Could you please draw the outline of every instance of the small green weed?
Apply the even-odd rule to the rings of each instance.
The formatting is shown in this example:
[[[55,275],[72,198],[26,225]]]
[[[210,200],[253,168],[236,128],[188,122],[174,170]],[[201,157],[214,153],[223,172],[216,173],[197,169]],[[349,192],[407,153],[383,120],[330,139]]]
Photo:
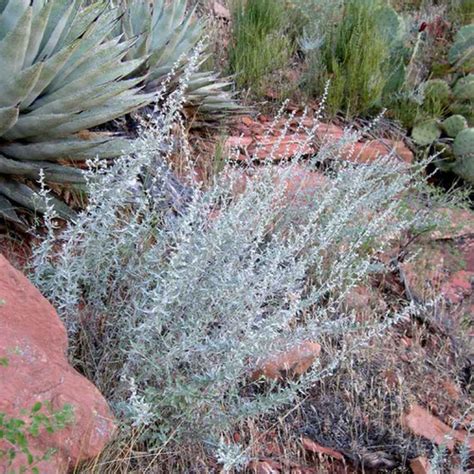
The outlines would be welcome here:
[[[41,432],[53,433],[63,429],[68,425],[73,422],[73,409],[71,405],[65,404],[61,410],[54,411],[49,403],[36,402],[29,412],[22,412],[23,418],[8,417],[6,413],[0,412],[0,439],[6,442],[8,448],[0,449],[0,460],[6,460],[7,466],[11,466],[14,460],[21,453],[25,456],[27,465],[21,466],[19,473],[29,472],[35,474],[39,474],[39,470],[36,465],[40,462],[49,459],[54,453],[55,449],[49,449],[41,456],[35,455],[30,451],[28,437],[38,437]],[[0,363],[3,360],[9,361],[5,358],[1,358]]]

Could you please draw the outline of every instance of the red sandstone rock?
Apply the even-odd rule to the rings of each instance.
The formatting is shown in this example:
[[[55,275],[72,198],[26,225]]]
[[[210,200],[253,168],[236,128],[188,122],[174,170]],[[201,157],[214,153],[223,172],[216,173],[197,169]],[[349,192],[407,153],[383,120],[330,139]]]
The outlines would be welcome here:
[[[249,468],[253,474],[278,474],[282,471],[282,467],[277,463],[273,461],[253,461],[249,464]]]
[[[316,142],[332,145],[341,141],[345,133],[343,128],[333,124],[320,123],[314,132],[316,140],[307,143],[307,133],[304,129],[311,130],[315,124],[310,116],[304,119],[296,117],[292,120],[282,119],[274,123],[267,117],[261,115],[257,121],[248,116],[244,116],[234,129],[244,136],[230,136],[225,143],[228,148],[238,148],[246,150],[250,158],[261,160],[271,158],[275,160],[289,159],[303,155],[314,155],[317,151]],[[369,163],[392,152],[395,158],[409,164],[413,162],[414,156],[410,149],[402,142],[384,139],[363,141],[347,145],[342,149],[341,159],[359,163]],[[283,128],[287,128],[286,136],[281,136]],[[241,159],[247,159],[243,154]],[[273,131],[269,133],[271,126]]]
[[[449,279],[448,281],[444,283],[441,289],[441,292],[445,299],[452,303],[459,303],[467,296],[472,295],[473,288],[472,286],[474,282],[474,272],[466,271],[462,270],[454,273]]]
[[[474,237],[474,213],[470,210],[454,208],[444,208],[436,210],[437,214],[442,220],[442,224],[429,234],[431,238],[441,240]]]
[[[317,454],[324,454],[332,457],[339,460],[343,460],[344,456],[339,452],[327,447],[322,446],[317,443],[306,437],[302,437],[302,443],[305,450]]]
[[[422,243],[413,249],[414,257],[409,259],[400,265],[405,277],[405,283],[413,295],[422,300],[431,298],[435,295],[441,294],[447,302],[453,305],[464,303],[468,304],[474,292],[473,286],[474,282],[474,240],[466,238],[462,243],[439,242],[435,247],[430,242]],[[462,263],[465,269],[459,271],[459,263]]]
[[[263,377],[275,380],[281,380],[287,377],[293,377],[304,374],[311,366],[319,355],[322,347],[316,342],[306,341],[294,348],[264,360],[253,373],[251,377],[252,380],[257,380]]]
[[[413,473],[414,474],[429,474],[430,472],[430,468],[429,461],[427,458],[423,457],[418,457],[410,461],[410,467]]]
[[[288,171],[284,166],[276,169],[277,174],[275,180],[276,186],[284,186],[285,197],[290,200],[294,201],[298,204],[302,204],[302,201],[309,201],[329,183],[329,180],[326,176],[319,172],[311,170],[301,165],[291,165]]]
[[[271,158],[275,160],[290,159],[298,156],[309,155],[313,155],[316,150],[309,142],[308,144],[306,135],[299,133],[291,134],[284,137],[278,137],[280,136],[266,138],[260,137],[257,139],[254,149],[254,158],[261,160]]]
[[[412,431],[416,435],[421,436],[429,440],[438,445],[445,445],[451,452],[454,448],[456,443],[463,443],[467,440],[470,450],[474,450],[474,438],[468,438],[467,432],[460,430],[454,430],[423,408],[418,405],[414,404],[406,415],[402,418],[402,424]]]
[[[225,145],[229,148],[245,148],[249,147],[252,143],[252,141],[253,141],[251,137],[243,136],[232,136],[227,139]]]
[[[303,200],[308,200],[314,197],[316,193],[320,192],[330,181],[326,176],[319,172],[311,170],[300,164],[292,164],[288,166],[276,166],[272,168],[273,178],[276,187],[283,186],[284,190],[285,198],[298,204],[301,204]],[[251,170],[229,169],[226,173],[231,182],[234,197],[242,194],[251,180],[258,179],[262,175],[263,169],[256,167]]]
[[[355,163],[370,163],[375,161],[381,157],[393,152],[394,156],[404,162],[409,164],[413,162],[414,158],[413,154],[403,142],[386,140],[371,140],[373,141],[362,142],[358,142],[352,145],[348,145],[345,152],[342,154],[342,158]],[[349,152],[353,149],[353,153]]]
[[[7,367],[0,366],[0,412],[6,413],[8,417],[21,417],[21,410],[30,410],[36,402],[51,402],[53,410],[59,410],[66,404],[72,405],[74,412],[74,421],[69,427],[52,434],[41,433],[39,437],[29,439],[29,447],[33,454],[41,455],[51,448],[57,450],[50,460],[41,462],[37,466],[41,474],[56,474],[65,472],[82,461],[97,456],[111,438],[115,429],[114,421],[106,402],[94,385],[82,376],[69,365],[66,358],[67,344],[66,331],[54,309],[33,285],[18,271],[13,268],[0,254],[0,356],[8,359]],[[18,472],[19,467],[26,463],[23,455],[18,455],[10,469]]]

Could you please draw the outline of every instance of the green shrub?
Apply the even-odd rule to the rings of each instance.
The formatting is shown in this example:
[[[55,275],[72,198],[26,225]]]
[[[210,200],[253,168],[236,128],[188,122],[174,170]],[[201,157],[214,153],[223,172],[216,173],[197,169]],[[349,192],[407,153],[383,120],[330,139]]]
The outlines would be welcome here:
[[[384,2],[363,0],[346,0],[338,10],[334,10],[336,5],[327,5],[332,12],[328,22],[325,16],[318,22],[315,33],[307,36],[303,43],[303,48],[306,52],[309,70],[305,81],[307,89],[311,94],[320,94],[327,80],[331,79],[331,87],[328,99],[328,107],[331,114],[343,111],[348,118],[380,109],[385,89],[401,60],[400,56],[393,57],[394,35],[388,34],[388,28],[383,21],[387,15]],[[394,17],[398,22],[398,16],[393,12]],[[393,34],[398,37],[398,30]]]
[[[237,0],[233,8],[233,22],[232,41],[229,53],[230,70],[235,76],[237,86],[249,88],[257,93],[262,91],[265,79],[271,73],[285,65],[290,57],[292,52],[291,40],[283,34],[286,24],[286,10],[281,0],[261,0],[257,1]]]

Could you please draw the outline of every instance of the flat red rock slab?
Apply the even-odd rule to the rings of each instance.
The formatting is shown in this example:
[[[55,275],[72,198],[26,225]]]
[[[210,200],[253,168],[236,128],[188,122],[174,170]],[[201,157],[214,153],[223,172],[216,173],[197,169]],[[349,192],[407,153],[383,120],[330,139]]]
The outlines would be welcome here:
[[[461,430],[454,430],[420,406],[414,403],[406,415],[402,419],[402,425],[408,428],[414,434],[425,438],[438,445],[443,445],[452,451],[457,443],[464,443],[467,441],[471,451],[474,450],[474,438],[468,438],[468,434]]]
[[[339,460],[344,460],[344,456],[339,452],[330,448],[321,445],[317,443],[306,437],[302,437],[302,444],[305,450],[312,453],[317,454],[323,454]]]
[[[235,126],[234,135],[229,137],[226,142],[226,148],[231,149],[237,149],[241,152],[236,157],[242,160],[247,159],[258,160],[271,159],[275,161],[316,154],[319,144],[335,145],[343,139],[345,135],[344,129],[334,124],[320,123],[314,132],[314,138],[308,142],[305,130],[312,130],[314,123],[310,117],[303,119],[294,118],[287,123],[284,118],[274,123],[267,117],[260,116],[258,122],[249,116],[241,117],[241,122]],[[338,149],[339,154],[337,158],[356,163],[369,163],[391,153],[396,159],[409,164],[414,161],[414,156],[411,150],[401,141],[384,140],[365,140],[345,145]],[[287,126],[286,134],[284,131]]]

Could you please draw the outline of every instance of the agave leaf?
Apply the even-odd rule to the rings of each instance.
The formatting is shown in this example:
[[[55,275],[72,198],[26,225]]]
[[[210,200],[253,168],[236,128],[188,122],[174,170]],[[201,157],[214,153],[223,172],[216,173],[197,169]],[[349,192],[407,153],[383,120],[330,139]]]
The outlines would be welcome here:
[[[224,111],[233,111],[237,112],[245,110],[240,106],[238,104],[232,103],[227,100],[225,103],[224,101],[220,104],[208,104],[205,102],[195,105],[199,107],[198,108],[200,113],[210,113],[214,114],[218,112],[223,112],[222,114],[217,114],[221,117],[224,117],[226,115]]]
[[[72,161],[78,162],[96,158],[110,158],[131,153],[134,148],[133,141],[124,138],[105,136],[87,140],[77,137],[38,142],[26,144],[14,143],[0,147],[0,150],[5,156],[25,161],[37,161],[42,160],[57,161],[63,159],[68,159]]]
[[[37,108],[67,96],[92,85],[101,85],[111,81],[113,81],[126,76],[139,67],[143,63],[143,59],[138,59],[117,64],[115,60],[97,67],[81,77],[50,94],[47,94],[35,102],[34,108]]]
[[[127,90],[131,89],[140,83],[144,79],[140,78],[120,81],[112,81],[107,83],[86,88],[64,98],[61,98],[37,108],[30,115],[37,116],[44,114],[61,113],[75,113],[79,112],[102,105],[111,98]]]
[[[77,46],[77,42],[70,45],[54,55],[43,63],[37,63],[42,65],[41,72],[31,91],[25,99],[21,103],[21,109],[23,110],[29,107],[42,93],[48,85],[58,73],[68,59],[73,53]]]
[[[185,16],[186,0],[178,0],[173,3],[171,8],[166,6],[163,1],[159,0],[160,1],[155,3],[153,7],[152,28],[152,38],[151,47],[154,51],[163,48],[168,42],[170,38],[176,31],[182,22]]]
[[[34,16],[39,14],[42,9],[44,8],[47,3],[52,3],[47,1],[49,0],[33,0],[35,1],[31,2],[30,3],[33,9],[33,14]],[[5,0],[7,1],[9,0]]]
[[[51,11],[54,2],[47,2],[37,14],[33,16],[30,36],[24,62],[24,67],[31,66],[38,54]],[[32,8],[38,8],[39,3],[35,2]]]
[[[11,0],[6,3],[3,9],[0,18],[0,40],[4,38],[3,32],[7,32],[12,30],[17,24],[20,19],[28,8],[30,4],[30,0]]]
[[[85,129],[91,128],[114,119],[146,105],[153,100],[155,94],[141,95],[136,95],[137,90],[131,90],[114,97],[109,104],[104,104],[103,106],[88,110],[80,113],[66,122],[64,120],[56,126],[43,131],[42,136],[54,138],[61,137],[78,132]]]
[[[81,153],[84,153],[91,149],[110,142],[110,138],[105,137],[100,139],[92,140],[86,140],[74,137],[73,138],[45,141],[30,143],[13,143],[1,146],[0,149],[1,153],[7,157],[24,161],[39,161],[43,160],[54,161],[65,159],[70,159],[76,161],[83,161]]]
[[[149,14],[149,7],[147,7],[147,14],[142,16],[141,27],[136,31],[132,25],[132,17],[133,13],[131,8],[127,9],[124,13],[121,21],[122,31],[118,30],[118,34],[123,33],[127,40],[137,39],[136,43],[127,53],[126,58],[128,60],[147,55],[150,47],[151,37],[151,24]],[[131,7],[133,7],[132,3]]]
[[[233,83],[226,83],[222,82],[220,83],[212,83],[208,85],[198,87],[190,89],[191,94],[188,95],[191,95],[194,93],[197,97],[214,97],[216,90],[221,89],[222,89],[231,85]]]
[[[0,155],[0,174],[23,176],[31,179],[38,180],[40,170],[43,169],[46,181],[62,183],[84,183],[84,178],[83,173],[80,169],[53,164],[49,162],[22,162],[10,159]]]
[[[39,54],[39,58],[44,59],[52,55],[55,51],[58,44],[60,38],[66,26],[70,20],[71,15],[75,12],[75,8],[77,7],[77,0],[68,6],[66,10],[60,17],[53,30],[50,35],[48,35],[46,44],[42,47]],[[59,3],[64,3],[64,1],[60,0],[55,0]],[[51,17],[53,14],[51,12]],[[53,11],[54,13],[54,6]]]
[[[46,90],[48,94],[53,92],[60,88],[64,85],[63,77],[67,76],[93,53],[94,49],[109,35],[113,26],[117,21],[117,11],[106,11],[93,22],[88,29],[80,39],[80,43],[74,53],[69,59],[58,74],[55,80],[53,80]]]
[[[8,107],[4,108],[0,108],[0,137],[15,124],[18,118],[19,114],[19,109],[16,107]]]
[[[8,76],[9,82],[0,82],[0,107],[17,105],[25,99],[30,93],[39,79],[42,69],[42,63],[38,63],[34,65],[16,75]]]
[[[75,133],[82,130],[96,126],[126,114],[135,109],[143,106],[151,102],[154,98],[154,94],[147,94],[137,95],[138,89],[131,89],[113,97],[110,104],[105,104],[99,107],[92,108],[79,113],[63,113],[41,114],[35,115],[31,113],[26,115],[21,115],[14,126],[10,130],[4,134],[4,138],[9,141],[24,139],[28,139],[32,142],[35,137],[44,138],[44,137],[53,138],[62,137],[66,135]]]
[[[93,148],[79,152],[75,155],[75,159],[85,160],[97,158],[104,159],[113,158],[130,154],[136,149],[135,141],[124,138],[113,138],[108,141],[98,145]]]
[[[68,0],[72,2],[72,11],[68,18],[68,19],[57,42],[56,48],[53,51],[53,53],[57,52],[64,47],[65,43],[65,39],[69,34],[72,27],[75,23],[76,19],[84,5],[84,0]],[[73,40],[68,41],[73,42],[76,38]]]
[[[7,179],[0,176],[0,191],[9,199],[34,212],[44,213],[47,209],[46,204],[42,196],[38,193],[39,189],[33,185],[28,186],[26,184]],[[49,197],[49,201],[53,206],[58,215],[67,219],[73,219],[76,214],[63,202],[51,195]]]
[[[149,47],[150,43],[150,35],[145,34],[138,38],[138,39],[133,47],[129,49],[125,57],[128,61],[136,57],[143,57],[148,56]]]
[[[84,61],[67,76],[64,76],[62,84],[70,83],[81,78],[89,72],[101,67],[105,64],[109,64],[114,61],[118,64],[125,55],[128,49],[133,42],[130,41],[119,43],[120,38],[113,38],[113,39],[102,44],[94,50],[94,54],[91,54],[88,59]]]
[[[181,42],[178,46],[174,47],[174,53],[172,57],[170,51],[167,46],[163,50],[154,52],[150,59],[151,70],[149,76],[152,81],[165,77],[171,70],[176,67],[178,59],[183,55],[184,56],[194,48],[198,41],[201,34],[200,32],[196,30],[193,36]]]
[[[7,198],[0,194],[0,214],[5,220],[13,222],[20,225],[24,225],[23,221],[19,217],[15,211],[15,207]],[[0,193],[2,188],[0,183]]]
[[[206,96],[205,97],[205,105],[210,106],[217,104],[221,104],[223,100],[223,98],[218,95],[208,95]]]
[[[131,36],[137,36],[142,34],[149,29],[151,25],[150,20],[150,8],[149,3],[143,1],[138,1],[132,2],[128,5],[127,12],[127,16],[129,24],[129,31],[131,34]]]
[[[0,42],[0,70],[3,73],[8,72],[0,77],[6,76],[10,77],[16,73],[20,72],[23,65],[28,44],[28,41],[31,29],[32,17],[32,9],[28,7],[16,25]],[[2,31],[1,26],[0,31]]]
[[[75,41],[85,33],[91,25],[97,20],[100,15],[104,14],[106,6],[104,1],[99,1],[85,7],[81,8],[75,17],[73,22],[66,37],[61,40],[61,44],[68,44]]]
[[[38,116],[33,116],[32,114],[22,115],[19,117],[15,125],[7,132],[2,136],[5,140],[10,141],[29,138],[42,135],[49,129],[62,123],[70,118],[71,114],[65,113],[61,114],[46,114]]]
[[[68,11],[71,6],[71,2],[62,0],[47,0],[53,4],[51,10],[43,37],[40,46],[39,50],[43,51],[45,47],[49,42],[51,37],[54,33],[60,23],[63,16]]]
[[[213,84],[219,79],[217,74],[209,73],[196,73],[190,80],[187,87],[187,91],[193,91],[211,84]],[[233,84],[230,82],[226,83],[226,85]]]
[[[1,15],[7,5],[7,4],[9,0],[0,0],[0,15]]]
[[[200,24],[196,21],[192,26],[191,22],[195,21],[192,12],[188,16],[185,23],[180,26],[180,30],[174,34],[173,38],[163,47],[154,51],[150,59],[150,64],[153,68],[152,79],[156,79],[156,74],[167,74],[175,64],[177,60],[183,53],[187,53],[196,45],[200,38],[202,31]]]

